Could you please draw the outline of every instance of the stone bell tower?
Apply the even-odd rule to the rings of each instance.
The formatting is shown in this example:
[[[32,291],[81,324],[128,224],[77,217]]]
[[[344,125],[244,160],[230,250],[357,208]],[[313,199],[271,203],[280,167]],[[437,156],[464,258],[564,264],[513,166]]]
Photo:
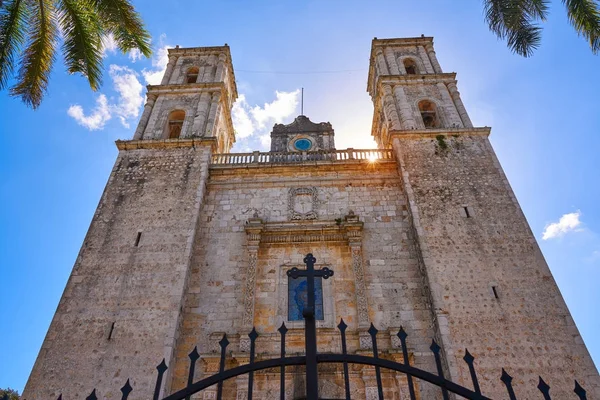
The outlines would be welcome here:
[[[138,140],[209,138],[216,141],[216,151],[220,153],[229,152],[235,140],[231,116],[232,103],[237,99],[237,92],[229,48],[227,45],[220,47],[176,48],[168,50],[169,60],[161,85],[149,85],[146,105],[133,139]]]
[[[169,366],[174,359],[174,350],[179,333],[183,303],[200,213],[205,196],[211,155],[217,152],[228,152],[235,140],[231,117],[231,108],[237,94],[229,46],[218,47],[179,48],[169,49],[169,62],[161,85],[148,86],[147,101],[133,140],[117,141],[118,156],[27,384],[23,395],[25,399],[56,399],[61,393],[64,399],[84,399],[94,387],[101,398],[121,398],[122,372],[138,392],[135,398],[151,398],[157,360],[164,359]]]
[[[434,330],[446,356],[446,369],[454,381],[468,383],[469,372],[462,359],[466,348],[478,358],[478,373],[486,378],[486,395],[496,398],[506,396],[498,372],[500,365],[529,384],[530,390],[525,397],[535,397],[538,374],[553,381],[553,396],[571,399],[573,387],[565,371],[571,371],[586,381],[592,392],[599,389],[597,372],[489,141],[490,127],[473,127],[457,88],[456,74],[444,72],[437,61],[431,37],[395,39],[373,39],[367,89],[374,103],[372,134],[380,148],[392,148],[397,158],[403,195],[408,206],[408,218],[425,290],[429,296]],[[522,360],[535,360],[535,365],[525,364]]]

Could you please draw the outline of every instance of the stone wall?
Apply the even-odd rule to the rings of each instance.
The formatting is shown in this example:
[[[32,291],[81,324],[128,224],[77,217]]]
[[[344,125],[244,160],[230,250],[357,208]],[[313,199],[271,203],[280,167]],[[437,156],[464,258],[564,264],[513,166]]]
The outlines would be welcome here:
[[[518,398],[538,398],[540,394],[537,388],[539,375],[550,385],[553,398],[572,398],[575,378],[587,389],[589,398],[599,397],[600,379],[524,216],[501,168],[485,133],[471,131],[453,135],[433,136],[439,134],[407,133],[397,135],[394,144],[421,247],[427,277],[432,294],[437,323],[453,380],[470,386],[469,372],[462,358],[466,347],[476,358],[476,365],[482,390],[485,395],[494,398],[506,397],[506,392],[500,378],[502,366],[515,378],[514,385]]]
[[[120,388],[129,377],[135,390],[130,399],[147,399],[151,397],[156,376],[155,367],[164,356],[169,364],[174,344],[196,223],[208,172],[209,147],[196,146],[185,148],[124,150],[120,152],[57,310],[22,397],[29,400],[56,399],[61,392],[64,399],[83,399],[96,387],[98,398],[120,398]]]
[[[387,357],[399,357],[399,346],[391,338],[402,324],[407,329],[414,363],[431,371],[435,368],[428,349],[433,332],[427,296],[408,234],[407,218],[408,214],[395,162],[378,164],[363,163],[335,165],[245,168],[212,167],[206,200],[201,212],[199,230],[195,244],[191,275],[184,307],[182,331],[178,343],[173,390],[183,387],[187,381],[188,353],[196,346],[205,359],[196,376],[217,371],[218,339],[227,332],[235,363],[247,363],[247,353],[242,343],[254,324],[259,332],[256,352],[269,359],[279,355],[279,336],[276,330],[287,317],[286,268],[303,265],[302,258],[311,251],[317,259],[317,267],[328,266],[335,271],[334,277],[324,283],[325,320],[319,322],[319,352],[340,352],[339,332],[335,328],[341,317],[348,323],[349,352],[371,351],[359,341],[369,326],[359,325],[355,291],[357,282],[351,249],[347,242],[277,243],[259,243],[256,263],[253,324],[245,324],[243,320],[249,262],[248,238],[245,230],[246,222],[256,215],[267,225],[291,230],[290,226],[309,227],[316,223],[329,223],[333,226],[352,210],[363,221],[362,260],[369,319],[380,329],[380,348]],[[316,211],[317,219],[313,221],[290,221],[289,190],[297,187],[314,187],[317,191]],[[371,369],[357,368],[353,373],[352,388],[357,398],[364,397],[368,387],[375,384]],[[304,351],[302,323],[288,323],[288,353]],[[268,374],[258,374],[256,398],[269,398],[268,393],[278,393],[278,380],[272,376],[269,384]],[[332,370],[322,384],[330,387],[330,394],[343,387],[340,371]],[[392,373],[386,383],[388,394],[399,395],[398,382]],[[289,374],[290,390],[304,384]],[[229,392],[233,397],[237,391],[234,383],[229,383]],[[242,378],[239,390],[246,388]],[[213,353],[214,362],[207,361]]]

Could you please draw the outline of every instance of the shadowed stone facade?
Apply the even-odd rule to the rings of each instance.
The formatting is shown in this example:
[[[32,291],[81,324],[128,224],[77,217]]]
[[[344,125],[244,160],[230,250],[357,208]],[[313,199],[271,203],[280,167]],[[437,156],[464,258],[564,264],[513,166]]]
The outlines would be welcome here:
[[[134,389],[129,399],[149,399],[154,389],[155,366],[165,357],[168,366],[164,395],[186,386],[190,352],[197,345],[200,357],[196,380],[218,371],[218,341],[225,332],[230,341],[228,367],[248,363],[248,332],[255,326],[260,335],[256,344],[258,360],[279,357],[279,325],[287,323],[287,354],[304,353],[303,322],[288,320],[288,269],[303,266],[302,260],[309,251],[317,257],[317,268],[328,266],[336,275],[323,282],[323,319],[317,322],[319,352],[340,352],[339,335],[335,327],[342,317],[348,325],[348,352],[369,355],[371,342],[367,330],[371,321],[380,330],[378,346],[382,357],[402,362],[402,354],[396,333],[402,325],[408,334],[410,364],[434,372],[436,367],[429,348],[433,336],[442,347],[446,377],[470,388],[469,370],[462,359],[466,347],[475,357],[482,392],[493,399],[507,397],[499,379],[502,366],[513,376],[518,398],[538,398],[538,374],[550,384],[553,398],[573,399],[573,378],[586,387],[589,399],[600,398],[600,379],[489,142],[490,128],[474,128],[460,99],[454,73],[443,73],[433,50],[432,37],[373,40],[368,89],[375,105],[372,132],[380,150],[335,150],[331,123],[312,123],[306,116],[273,128],[271,153],[228,154],[235,139],[230,112],[237,95],[228,46],[170,50],[167,70],[161,85],[148,87],[148,100],[133,140],[117,142],[119,155],[25,390],[23,399],[84,399],[95,386],[99,398],[120,398],[119,389],[128,377]],[[355,365],[350,370],[352,399],[377,399],[374,369]],[[344,398],[342,367],[338,365],[319,366],[320,398]],[[275,371],[256,373],[254,398],[269,399],[279,397],[279,377]],[[382,370],[385,399],[409,399],[405,376]],[[303,373],[300,368],[287,368],[287,399],[301,399],[304,395]],[[225,382],[224,399],[245,399],[247,375]],[[416,381],[420,399],[441,399],[439,388]],[[209,388],[193,398],[214,399],[216,388]]]

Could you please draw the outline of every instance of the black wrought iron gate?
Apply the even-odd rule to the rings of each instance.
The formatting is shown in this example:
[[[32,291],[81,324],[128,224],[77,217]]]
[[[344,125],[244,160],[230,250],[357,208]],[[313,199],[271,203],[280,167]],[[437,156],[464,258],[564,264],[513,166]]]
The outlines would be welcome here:
[[[217,384],[216,400],[222,400],[224,381],[248,373],[248,400],[253,400],[254,372],[279,367],[280,381],[280,399],[285,400],[285,367],[302,365],[306,366],[306,400],[318,400],[318,384],[317,365],[321,363],[337,363],[343,365],[344,378],[345,400],[351,399],[348,364],[360,364],[374,367],[379,400],[384,400],[381,368],[406,374],[410,400],[416,400],[414,378],[423,380],[440,388],[444,400],[449,399],[449,393],[453,393],[467,399],[478,400],[490,399],[481,393],[473,358],[467,349],[463,358],[468,366],[472,382],[472,389],[457,384],[446,379],[444,375],[439,345],[433,339],[430,348],[433,354],[437,369],[436,374],[410,366],[407,345],[407,335],[402,327],[397,334],[402,346],[403,364],[379,357],[377,343],[377,329],[371,324],[369,331],[372,342],[372,356],[367,356],[347,353],[346,338],[347,326],[342,318],[337,327],[340,331],[342,352],[338,354],[318,354],[317,349],[315,310],[314,281],[315,277],[327,279],[335,273],[327,268],[314,270],[316,260],[311,253],[304,258],[306,270],[292,269],[287,274],[292,278],[307,277],[307,305],[302,312],[305,322],[305,356],[286,356],[286,334],[288,330],[284,324],[278,329],[281,339],[281,353],[279,358],[259,361],[255,361],[255,343],[259,335],[254,328],[249,334],[250,342],[249,363],[225,371],[227,349],[229,342],[225,334],[219,343],[221,349],[218,373],[195,382],[193,380],[197,361],[200,357],[196,348],[189,354],[190,362],[187,387],[163,398],[159,399],[164,375],[168,368],[164,359],[157,367],[158,374],[154,389],[153,400],[187,400],[194,394]],[[512,385],[512,377],[503,368],[500,380],[504,383],[510,400],[517,400]],[[540,376],[537,388],[545,400],[551,400],[549,385]],[[587,400],[586,391],[575,381],[574,392],[580,400]],[[133,389],[128,380],[121,390],[123,400],[127,400]],[[95,388],[85,400],[98,400]],[[63,400],[61,395],[57,400]],[[3,400],[8,400],[6,395]]]

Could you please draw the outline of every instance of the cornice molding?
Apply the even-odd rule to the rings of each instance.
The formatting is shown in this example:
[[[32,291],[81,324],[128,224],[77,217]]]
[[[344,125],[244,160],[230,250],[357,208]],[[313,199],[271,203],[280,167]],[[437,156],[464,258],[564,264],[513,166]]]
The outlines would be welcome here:
[[[152,94],[156,95],[163,94],[176,94],[197,93],[205,91],[218,91],[223,89],[227,89],[226,85],[222,82],[205,82],[201,83],[172,84],[158,85],[147,85],[148,94]]]
[[[391,139],[395,138],[406,139],[433,138],[440,135],[445,136],[489,136],[491,132],[491,127],[477,127],[473,128],[452,128],[430,129],[408,130],[400,130],[402,131],[394,130],[388,132]]]
[[[191,138],[173,139],[151,140],[118,140],[114,142],[119,150],[124,151],[143,149],[167,149],[180,148],[203,147],[211,147],[213,152],[216,148],[217,144],[217,139],[214,137],[210,137],[206,138]]]

